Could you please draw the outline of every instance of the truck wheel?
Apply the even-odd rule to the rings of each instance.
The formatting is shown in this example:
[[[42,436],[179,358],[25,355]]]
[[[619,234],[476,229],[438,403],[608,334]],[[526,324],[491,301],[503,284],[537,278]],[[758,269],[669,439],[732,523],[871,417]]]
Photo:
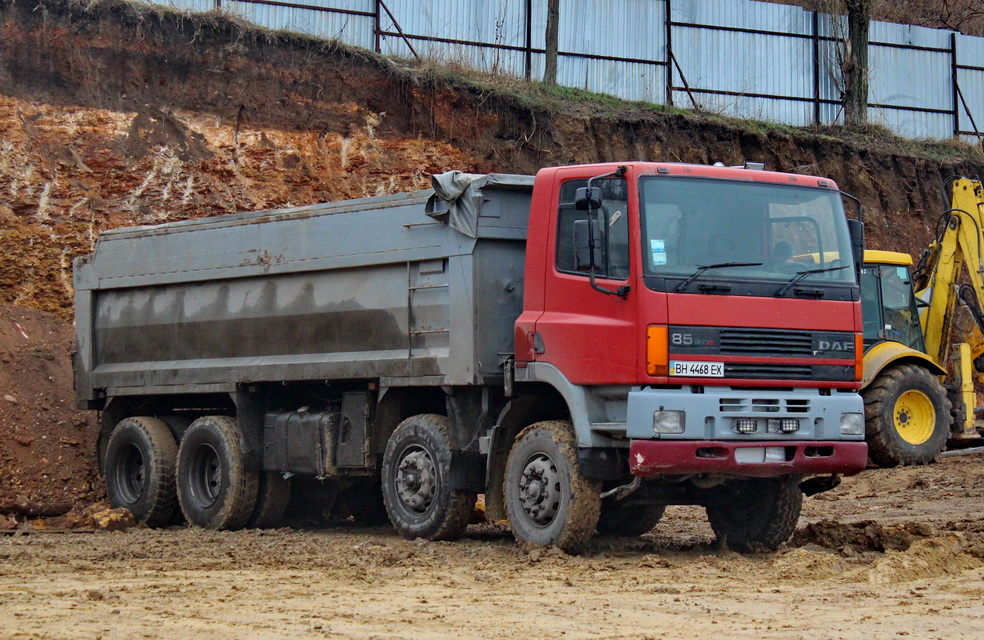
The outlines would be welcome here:
[[[189,523],[203,528],[219,530],[242,529],[249,520],[256,504],[259,472],[245,470],[244,459],[240,437],[235,419],[223,416],[206,416],[195,420],[183,436],[178,452],[177,470],[179,503]]]
[[[759,478],[729,482],[715,491],[714,500],[705,506],[712,529],[719,539],[724,539],[731,550],[747,552],[764,550],[773,551],[790,538],[794,531],[801,511],[803,495],[798,485],[800,478],[791,476],[778,478]]]
[[[127,508],[137,521],[155,527],[167,526],[171,521],[177,505],[175,486],[175,467],[177,455],[177,445],[167,425],[159,419],[150,417],[131,417],[123,420],[113,430],[107,446],[105,462],[107,493],[111,506]]]
[[[476,499],[475,492],[450,489],[450,479],[452,442],[446,417],[434,414],[421,414],[406,419],[397,428],[388,441],[382,461],[382,497],[390,520],[399,533],[407,539],[422,538],[434,540],[450,540],[459,537],[464,533]]]
[[[268,529],[280,526],[290,498],[291,490],[291,481],[281,473],[268,471],[258,473],[258,484],[256,501],[254,509],[244,528],[250,529]]]
[[[389,523],[389,519],[383,499],[382,490],[379,482],[356,482],[344,492],[342,497],[346,507],[356,523],[366,526],[379,526]]]
[[[553,545],[567,552],[576,552],[589,541],[598,524],[601,506],[600,483],[586,478],[581,474],[572,426],[568,421],[544,421],[527,426],[517,437],[508,457],[505,478],[505,501],[511,528],[517,541],[545,546]]]
[[[602,534],[624,536],[640,536],[652,530],[661,519],[665,511],[666,506],[661,504],[628,504],[611,500],[602,501],[597,531]]]
[[[944,447],[949,436],[951,420],[951,404],[942,385],[936,376],[920,365],[904,364],[883,370],[873,383],[862,392],[865,404],[866,432],[870,460],[882,467],[927,464],[935,460]]]

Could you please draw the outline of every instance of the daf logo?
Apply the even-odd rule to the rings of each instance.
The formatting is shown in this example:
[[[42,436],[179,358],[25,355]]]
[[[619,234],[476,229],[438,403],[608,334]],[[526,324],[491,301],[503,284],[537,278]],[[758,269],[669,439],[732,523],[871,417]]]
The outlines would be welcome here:
[[[818,340],[818,352],[831,351],[849,351],[853,350],[853,343],[850,341],[828,340]]]

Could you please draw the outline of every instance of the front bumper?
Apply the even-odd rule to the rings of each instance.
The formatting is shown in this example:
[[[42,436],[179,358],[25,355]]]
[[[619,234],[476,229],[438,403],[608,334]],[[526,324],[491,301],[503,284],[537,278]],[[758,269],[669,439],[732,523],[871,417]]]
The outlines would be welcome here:
[[[868,447],[865,442],[839,441],[734,441],[633,440],[630,445],[630,471],[633,475],[641,477],[714,473],[748,477],[772,477],[791,474],[806,475],[835,474],[854,475],[865,469]],[[771,449],[769,457],[761,449]],[[767,459],[777,457],[781,452],[781,460]]]

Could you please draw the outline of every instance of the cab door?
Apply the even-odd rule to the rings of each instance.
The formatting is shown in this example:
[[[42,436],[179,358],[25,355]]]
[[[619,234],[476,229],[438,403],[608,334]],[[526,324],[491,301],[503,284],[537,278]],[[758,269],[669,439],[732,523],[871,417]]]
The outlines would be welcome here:
[[[638,227],[635,214],[636,206],[626,178],[612,176],[594,180],[591,185],[602,189],[602,207],[590,213],[576,208],[575,199],[577,188],[586,186],[588,175],[581,169],[559,170],[550,231],[551,246],[545,271],[544,311],[536,323],[536,361],[554,365],[572,382],[578,384],[633,384],[638,377],[635,321],[638,292],[630,289],[624,297],[614,293],[619,287],[630,286],[635,282],[631,257],[638,243]],[[592,288],[589,268],[578,260],[575,233],[576,221],[582,221],[581,230],[593,222],[596,237],[595,284],[613,293],[605,293]]]

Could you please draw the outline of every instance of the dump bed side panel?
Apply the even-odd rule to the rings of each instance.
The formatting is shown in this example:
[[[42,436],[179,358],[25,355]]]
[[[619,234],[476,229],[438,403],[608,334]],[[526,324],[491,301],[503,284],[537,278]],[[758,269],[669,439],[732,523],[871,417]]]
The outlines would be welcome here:
[[[273,212],[263,212],[110,232],[102,237],[93,256],[76,267],[77,299],[87,305],[77,328],[80,354],[77,375],[80,402],[93,399],[98,388],[112,395],[230,390],[240,382],[373,378],[425,381],[435,384],[473,384],[482,382],[482,372],[497,373],[491,352],[508,348],[517,311],[512,300],[520,291],[529,190],[525,184],[483,189],[491,213],[507,205],[527,208],[515,220],[496,212],[473,239],[424,214],[429,191]],[[481,295],[482,304],[483,330],[478,332],[475,288],[496,283]],[[476,269],[476,247],[487,244],[501,248],[480,251],[482,267]]]

